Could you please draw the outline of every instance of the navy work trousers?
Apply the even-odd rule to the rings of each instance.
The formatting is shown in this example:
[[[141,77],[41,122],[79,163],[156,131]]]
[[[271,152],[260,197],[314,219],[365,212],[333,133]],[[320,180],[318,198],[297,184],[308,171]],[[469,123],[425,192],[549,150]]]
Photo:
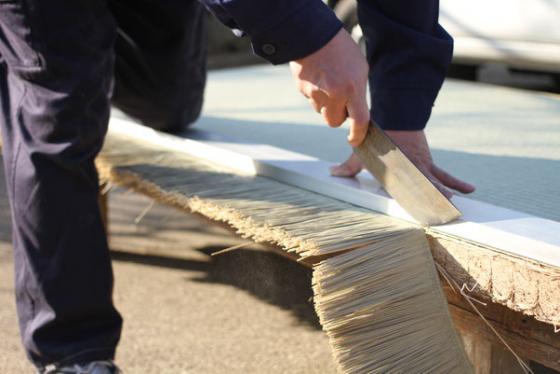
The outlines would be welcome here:
[[[2,147],[13,222],[13,238],[16,274],[16,300],[22,338],[28,357],[38,367],[54,364],[69,364],[112,358],[120,335],[122,320],[112,301],[113,279],[107,243],[97,201],[98,179],[93,160],[101,148],[106,131],[112,95],[113,104],[152,127],[170,129],[190,123],[200,114],[204,87],[206,47],[204,25],[205,13],[195,0],[2,0],[0,4],[0,95]]]

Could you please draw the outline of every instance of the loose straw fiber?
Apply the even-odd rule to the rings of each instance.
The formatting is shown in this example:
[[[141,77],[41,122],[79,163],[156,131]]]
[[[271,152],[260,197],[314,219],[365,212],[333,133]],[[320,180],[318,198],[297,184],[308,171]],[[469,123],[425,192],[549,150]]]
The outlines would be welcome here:
[[[241,235],[257,242],[273,243],[302,257],[321,256],[325,259],[314,267],[313,284],[315,307],[323,327],[329,337],[334,357],[342,373],[468,373],[472,371],[451,320],[423,230],[406,223],[340,201],[286,185],[263,177],[243,175],[216,165],[111,131],[97,163],[101,179],[122,185],[148,195],[158,201],[201,214],[213,220],[227,223]]]

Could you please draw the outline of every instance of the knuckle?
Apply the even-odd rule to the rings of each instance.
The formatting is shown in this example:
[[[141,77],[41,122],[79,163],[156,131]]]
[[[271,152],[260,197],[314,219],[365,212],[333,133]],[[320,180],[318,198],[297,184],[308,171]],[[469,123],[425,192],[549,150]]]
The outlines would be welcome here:
[[[323,94],[320,90],[315,87],[310,90],[310,97],[316,100],[322,97],[323,95]]]
[[[345,98],[351,95],[355,90],[355,84],[352,80],[346,79],[336,79],[327,83],[326,87],[329,95],[335,98]]]
[[[344,86],[338,85],[334,85],[329,88],[329,96],[333,98],[333,99],[337,99],[339,100],[347,97],[347,96],[343,87]]]
[[[347,98],[353,95],[355,91],[355,85],[351,82],[342,82],[338,84],[333,86],[332,87],[330,93],[332,93],[331,97],[332,96],[336,98]]]

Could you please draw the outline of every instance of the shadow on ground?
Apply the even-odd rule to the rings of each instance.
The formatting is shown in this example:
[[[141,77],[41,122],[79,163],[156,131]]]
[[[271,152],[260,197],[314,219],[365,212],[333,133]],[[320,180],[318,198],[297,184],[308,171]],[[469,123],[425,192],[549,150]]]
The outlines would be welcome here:
[[[322,329],[312,303],[311,270],[273,253],[258,249],[240,249],[233,252],[226,253],[213,257],[210,262],[173,258],[165,256],[149,255],[142,255],[124,252],[113,251],[111,256],[114,261],[123,261],[152,266],[170,268],[180,270],[201,272],[197,277],[185,279],[190,282],[214,283],[232,286],[249,293],[254,297],[288,311],[301,323],[313,328]],[[220,247],[206,247],[199,249],[202,253],[209,254],[224,248]]]
[[[242,290],[260,300],[288,311],[299,323],[314,329],[322,329],[312,304],[311,269],[269,251],[264,247],[234,236],[230,231],[197,217],[167,206],[156,204],[149,210],[139,223],[135,224],[134,219],[149,207],[150,202],[148,198],[135,194],[125,193],[120,189],[111,194],[110,205],[110,241],[112,260],[185,271],[185,281],[228,285]],[[246,247],[214,256],[210,254],[240,243],[248,243]]]

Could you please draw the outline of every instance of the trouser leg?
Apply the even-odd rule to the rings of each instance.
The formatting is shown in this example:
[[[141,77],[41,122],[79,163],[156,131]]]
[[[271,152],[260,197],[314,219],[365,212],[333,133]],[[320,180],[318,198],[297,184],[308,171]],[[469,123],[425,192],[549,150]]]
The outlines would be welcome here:
[[[197,0],[109,0],[109,6],[117,22],[118,32],[116,44],[115,88],[113,98],[114,105],[129,115],[138,119],[148,126],[163,130],[175,130],[186,126],[197,119],[201,111],[206,77],[206,53],[207,49],[206,24],[206,12]]]
[[[120,334],[122,321],[112,302],[113,279],[106,239],[97,202],[98,182],[94,161],[103,141],[109,114],[109,94],[113,69],[114,21],[101,0],[29,0],[25,1],[0,1],[0,54],[5,63],[0,70],[1,127],[3,138],[3,150],[8,190],[12,208],[17,308],[23,342],[29,357],[38,368],[53,363],[66,364],[113,357]]]

